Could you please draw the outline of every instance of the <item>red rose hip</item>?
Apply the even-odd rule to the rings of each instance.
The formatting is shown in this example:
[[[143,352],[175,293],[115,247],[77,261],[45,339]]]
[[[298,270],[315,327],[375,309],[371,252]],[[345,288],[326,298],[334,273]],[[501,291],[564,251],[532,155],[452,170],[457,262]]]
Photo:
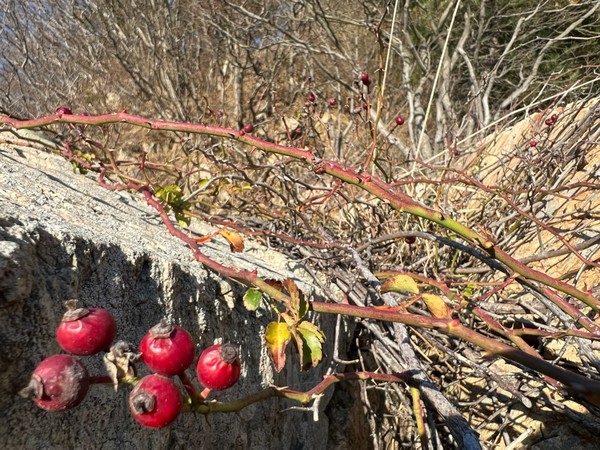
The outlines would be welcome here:
[[[240,376],[240,363],[237,347],[231,344],[221,344],[211,346],[204,350],[199,359],[197,365],[197,372],[198,378],[203,385],[208,388],[214,390],[224,390],[229,388],[237,382]]]
[[[114,319],[110,313],[104,309],[100,308],[77,308],[77,300],[71,300],[66,303],[68,310],[64,315],[61,322],[56,331],[56,338],[59,344],[64,351],[77,355],[92,355],[102,351],[108,351],[112,342],[116,335],[116,324]]]
[[[130,394],[128,403],[132,414],[135,420],[142,425],[151,428],[161,428],[167,426],[175,420],[181,411],[182,405],[182,400],[181,395],[176,385],[169,379],[161,375],[151,374],[143,378],[134,388]]]
[[[27,387],[20,391],[21,396],[32,398],[36,405],[43,409],[54,411],[58,411],[70,409],[78,405],[86,396],[90,382],[87,370],[82,363],[70,355],[60,354],[48,357],[39,364],[34,371]]]
[[[195,346],[191,335],[181,326],[166,323],[165,321],[161,321],[160,323],[151,328],[149,332],[145,335],[140,344],[140,350],[144,363],[154,372],[167,376],[174,376],[182,373],[190,366],[194,359],[195,353]]]

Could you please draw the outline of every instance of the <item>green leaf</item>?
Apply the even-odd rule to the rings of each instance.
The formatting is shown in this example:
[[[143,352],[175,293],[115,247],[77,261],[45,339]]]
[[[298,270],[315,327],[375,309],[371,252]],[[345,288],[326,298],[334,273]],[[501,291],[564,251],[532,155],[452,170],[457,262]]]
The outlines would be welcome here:
[[[462,294],[464,298],[469,299],[474,296],[476,291],[478,288],[477,284],[473,283],[468,283],[464,290]]]
[[[272,322],[268,324],[265,334],[265,337],[268,351],[272,361],[273,361],[275,371],[279,373],[285,365],[286,360],[286,356],[285,352],[291,337],[291,334],[286,323]]]
[[[381,288],[381,292],[400,292],[419,293],[419,289],[417,284],[415,280],[408,275],[404,274],[397,274],[388,278],[382,283]]]
[[[178,206],[181,202],[183,198],[183,193],[180,187],[176,184],[172,184],[159,188],[156,192],[156,196],[160,199],[162,203],[174,207]]]
[[[250,288],[245,293],[243,297],[243,303],[247,310],[251,311],[255,311],[260,305],[262,298],[262,292],[256,289]]]
[[[185,213],[185,212],[176,211],[175,213],[175,217],[178,223],[178,225],[182,228],[188,228],[191,222],[191,217],[186,214]]]
[[[296,329],[302,341],[302,348],[298,347],[301,354],[301,363],[303,367],[310,365],[314,367],[322,360],[323,356],[322,345],[325,341],[325,336],[321,330],[315,325],[307,321],[303,321],[298,324],[297,329]]]

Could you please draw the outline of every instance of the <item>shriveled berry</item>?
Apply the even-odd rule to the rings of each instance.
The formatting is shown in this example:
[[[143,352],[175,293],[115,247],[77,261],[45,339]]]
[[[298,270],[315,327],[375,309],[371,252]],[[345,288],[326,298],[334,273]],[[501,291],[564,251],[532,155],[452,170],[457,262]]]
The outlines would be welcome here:
[[[396,124],[399,126],[403,125],[405,122],[405,120],[403,116],[402,115],[398,115],[395,119]]]
[[[328,99],[328,103],[330,107],[333,107],[337,106],[337,99],[333,97],[332,97]]]
[[[182,373],[190,366],[194,359],[195,353],[195,346],[192,337],[183,327],[161,321],[160,323],[151,328],[149,332],[144,336],[140,344],[140,350],[144,363],[153,371],[162,375],[171,376],[177,375]]]
[[[181,394],[176,385],[169,379],[161,375],[151,374],[143,378],[136,385],[130,394],[128,403],[132,414],[135,420],[142,425],[151,428],[161,428],[166,426],[173,422],[178,416],[182,407],[182,399]]]
[[[550,126],[554,125],[558,118],[557,114],[552,114],[549,118],[545,120],[545,124],[548,126]]]
[[[108,351],[109,348],[116,335],[116,324],[114,319],[110,313],[106,310],[101,308],[78,308],[76,300],[70,300],[66,302],[68,310],[63,316],[62,320],[57,329],[56,334],[56,338],[61,348],[67,352],[77,355],[90,355],[95,354],[101,351]]]
[[[214,345],[204,350],[199,359],[196,367],[198,378],[203,385],[208,388],[214,390],[224,390],[229,388],[235,384],[239,379],[241,370],[238,352],[236,346],[227,343]]]
[[[32,375],[29,384],[19,393],[25,397],[32,398],[35,404],[41,408],[52,411],[66,410],[77,406],[86,396],[90,382],[87,370],[82,363],[70,355],[59,354],[48,357],[37,366]]]
[[[529,143],[529,145],[531,148],[535,148],[537,145],[538,144],[537,141],[533,140],[532,139]]]
[[[244,125],[243,130],[246,133],[251,133],[254,129],[254,128],[253,124],[249,123],[248,123]]]
[[[415,243],[416,241],[416,237],[414,236],[406,236],[404,239],[405,243],[409,245],[411,245]]]

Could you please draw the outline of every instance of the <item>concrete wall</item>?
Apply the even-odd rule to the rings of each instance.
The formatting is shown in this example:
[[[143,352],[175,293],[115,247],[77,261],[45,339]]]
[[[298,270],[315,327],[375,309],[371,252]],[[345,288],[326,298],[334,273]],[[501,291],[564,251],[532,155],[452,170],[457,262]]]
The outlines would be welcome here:
[[[104,307],[113,312],[118,324],[118,338],[137,344],[148,329],[164,316],[188,328],[195,338],[198,351],[220,340],[242,344],[242,379],[234,388],[217,395],[218,399],[237,398],[273,383],[305,390],[317,383],[330,362],[326,362],[316,369],[300,373],[296,361],[279,375],[274,373],[263,344],[263,330],[274,315],[263,309],[251,314],[242,307],[240,299],[244,289],[219,277],[196,263],[183,243],[169,235],[152,210],[135,195],[125,192],[111,192],[98,186],[93,179],[74,173],[70,165],[60,158],[31,148],[32,141],[46,140],[41,135],[24,132],[18,137],[8,131],[1,131],[0,137],[0,191],[0,417],[0,448],[101,448],[105,449],[192,448],[325,448],[328,440],[328,421],[324,413],[316,423],[310,413],[280,411],[293,404],[280,399],[270,399],[235,414],[203,415],[182,414],[172,426],[160,431],[141,428],[130,415],[126,402],[129,389],[122,389],[116,393],[108,386],[95,385],[79,408],[60,413],[50,413],[39,409],[30,401],[20,398],[17,393],[27,382],[31,371],[45,357],[60,351],[53,335],[63,313],[63,300],[78,297],[84,305]],[[227,242],[218,240],[202,247],[208,254],[233,266],[258,269],[260,275],[275,278],[293,276],[305,290],[310,288],[310,279],[299,265],[274,252],[252,245],[241,255],[231,254]],[[82,358],[92,375],[104,375],[100,356]],[[333,317],[320,325],[332,336]],[[328,340],[325,351],[330,356],[332,343]],[[326,397],[321,403],[321,409],[328,403]],[[147,370],[139,363],[141,374]]]

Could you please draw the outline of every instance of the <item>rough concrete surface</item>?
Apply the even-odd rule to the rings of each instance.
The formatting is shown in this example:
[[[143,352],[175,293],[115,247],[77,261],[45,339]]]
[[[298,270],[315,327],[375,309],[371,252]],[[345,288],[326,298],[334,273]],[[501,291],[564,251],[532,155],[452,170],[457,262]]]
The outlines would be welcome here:
[[[116,393],[104,385],[95,385],[79,408],[59,413],[46,412],[17,395],[38,362],[60,350],[53,335],[64,310],[63,300],[77,297],[84,305],[105,307],[115,315],[118,326],[117,338],[137,344],[150,327],[166,317],[186,327],[195,338],[198,351],[221,340],[242,343],[242,379],[233,389],[214,395],[218,399],[234,399],[272,384],[306,390],[315,385],[329,366],[327,361],[314,370],[299,372],[296,360],[279,375],[274,373],[263,344],[263,330],[274,314],[263,309],[249,314],[240,303],[243,288],[221,278],[195,262],[184,244],[170,235],[160,223],[154,211],[132,193],[106,191],[88,177],[73,173],[71,166],[59,157],[31,148],[31,138],[42,140],[41,135],[22,131],[19,138],[9,131],[0,131],[0,417],[0,448],[53,449],[80,448],[123,449],[204,448],[317,449],[327,447],[328,427],[326,414],[314,422],[312,413],[293,411],[281,412],[293,404],[280,399],[270,399],[233,414],[203,415],[182,414],[172,426],[158,431],[141,428],[130,415],[126,402],[129,389],[121,389]],[[307,289],[311,280],[300,266],[278,254],[250,244],[244,254],[232,254],[227,243],[218,239],[202,247],[207,254],[236,267],[257,268],[260,275],[274,278],[293,277]],[[100,356],[82,357],[92,375],[104,375]],[[320,325],[332,337],[333,318]],[[325,351],[330,356],[332,342],[328,340]],[[147,370],[139,363],[141,375]]]

